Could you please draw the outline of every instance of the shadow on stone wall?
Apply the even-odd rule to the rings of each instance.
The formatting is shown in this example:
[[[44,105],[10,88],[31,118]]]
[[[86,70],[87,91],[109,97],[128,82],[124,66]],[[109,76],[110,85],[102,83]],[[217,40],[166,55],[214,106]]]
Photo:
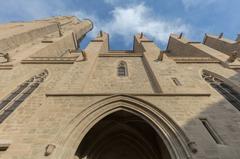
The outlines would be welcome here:
[[[196,142],[198,150],[197,154],[193,156],[195,156],[203,159],[207,158],[222,159],[239,159],[240,157],[240,111],[236,108],[218,92],[214,88],[209,85],[209,88],[211,92],[209,99],[204,102],[201,101],[202,105],[199,112],[197,113],[182,126],[187,135],[190,139]],[[210,128],[202,123],[201,119],[204,119],[208,121]],[[236,76],[232,76],[228,79],[233,81],[237,79],[239,80],[237,74]],[[220,140],[223,142],[221,143],[215,140]],[[218,103],[215,99],[219,99]]]

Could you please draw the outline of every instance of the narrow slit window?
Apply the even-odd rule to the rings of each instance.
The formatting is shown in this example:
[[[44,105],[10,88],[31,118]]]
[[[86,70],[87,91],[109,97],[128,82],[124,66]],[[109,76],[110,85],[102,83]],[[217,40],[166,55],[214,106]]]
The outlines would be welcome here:
[[[224,145],[224,142],[223,141],[211,125],[208,121],[208,120],[204,118],[200,118],[200,122],[201,121],[203,125],[206,129],[208,132],[212,137],[217,144],[221,144]]]
[[[127,76],[128,76],[127,64],[126,63],[122,61],[123,62],[120,62],[118,66],[117,71],[118,76],[122,77]]]
[[[172,80],[176,86],[182,86],[181,82],[176,78],[174,77],[173,76]]]

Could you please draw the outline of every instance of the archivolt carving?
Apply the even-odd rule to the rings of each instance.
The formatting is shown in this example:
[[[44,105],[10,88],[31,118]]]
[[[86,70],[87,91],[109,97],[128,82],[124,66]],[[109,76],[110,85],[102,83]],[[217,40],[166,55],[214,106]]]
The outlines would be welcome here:
[[[172,159],[191,159],[191,151],[196,153],[193,142],[190,141],[185,134],[177,124],[166,114],[162,111],[156,107],[149,103],[143,100],[138,98],[125,95],[115,95],[117,96],[112,96],[99,101],[96,103],[88,107],[83,111],[76,116],[66,126],[56,137],[52,144],[56,145],[56,150],[51,157],[54,159],[68,159],[70,155],[73,158],[76,150],[84,137],[91,128],[102,119],[112,113],[122,110],[132,113],[142,118],[152,126],[162,139],[164,143],[168,149]]]

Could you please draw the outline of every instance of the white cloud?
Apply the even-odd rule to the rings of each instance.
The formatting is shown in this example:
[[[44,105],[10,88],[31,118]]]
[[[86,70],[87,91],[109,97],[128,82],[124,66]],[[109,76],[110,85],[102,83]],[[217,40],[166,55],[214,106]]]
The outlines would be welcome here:
[[[110,20],[106,21],[99,18],[94,15],[90,15],[84,12],[80,11],[72,13],[74,15],[80,18],[87,18],[91,19],[94,23],[94,27],[93,31],[89,34],[93,39],[101,29],[102,30],[110,34],[111,38],[123,38],[126,43],[124,44],[129,45],[132,41],[132,39],[135,34],[142,32],[154,40],[161,43],[166,44],[171,33],[178,33],[183,32],[187,35],[190,33],[191,29],[190,25],[184,24],[180,19],[176,19],[168,21],[160,17],[154,16],[154,15],[150,8],[146,7],[143,3],[141,4],[126,8],[120,7],[115,7],[110,13],[112,17]]]
[[[203,0],[205,1],[201,0],[182,0],[182,2],[185,8],[188,9],[194,7],[203,7],[214,3],[218,1],[216,0]]]
[[[112,14],[112,18],[110,21],[102,23],[98,20],[97,28],[105,31],[111,34],[112,37],[116,37],[123,38],[128,42],[131,42],[132,37],[134,34],[142,32],[151,38],[158,41],[159,42],[166,43],[170,34],[172,33],[176,33],[183,32],[186,34],[190,33],[191,27],[188,25],[184,24],[181,20],[182,19],[176,19],[171,21],[167,21],[160,17],[156,17],[153,13],[150,8],[146,7],[143,3],[138,5],[127,8],[120,7],[116,7],[111,13]]]

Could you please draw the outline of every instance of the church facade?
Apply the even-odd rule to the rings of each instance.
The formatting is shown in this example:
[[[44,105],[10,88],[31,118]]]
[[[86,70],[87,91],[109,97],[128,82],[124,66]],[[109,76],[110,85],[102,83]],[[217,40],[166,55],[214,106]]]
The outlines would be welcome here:
[[[92,40],[84,50],[79,49],[79,43],[93,27],[93,23],[89,20],[81,20],[71,16],[63,16],[29,22],[16,22],[0,25],[0,158],[5,159],[240,159],[240,54],[240,39],[232,40],[224,38],[223,34],[216,36],[206,34],[202,43],[189,41],[182,35],[170,35],[166,50],[161,50],[152,40],[145,37],[143,33],[134,35],[133,50],[111,50],[109,44],[109,35],[102,31]]]

